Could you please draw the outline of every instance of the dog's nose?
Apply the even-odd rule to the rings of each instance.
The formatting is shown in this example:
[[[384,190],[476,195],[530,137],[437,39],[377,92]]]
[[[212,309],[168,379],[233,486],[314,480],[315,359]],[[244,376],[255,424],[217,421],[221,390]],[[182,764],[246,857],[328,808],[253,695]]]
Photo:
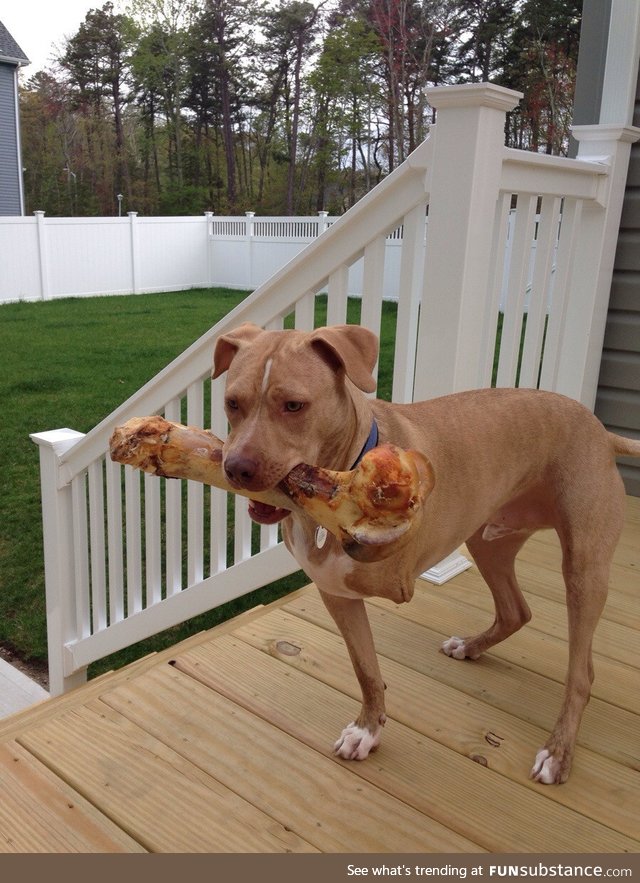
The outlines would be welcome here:
[[[249,487],[256,475],[258,465],[256,461],[248,457],[237,455],[231,455],[226,458],[224,468],[228,479],[231,484],[237,487]]]

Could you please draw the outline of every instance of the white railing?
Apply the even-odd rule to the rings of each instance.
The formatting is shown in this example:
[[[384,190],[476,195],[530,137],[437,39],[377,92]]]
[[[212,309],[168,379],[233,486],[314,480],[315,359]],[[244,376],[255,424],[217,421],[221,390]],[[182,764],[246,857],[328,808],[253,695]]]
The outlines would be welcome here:
[[[541,385],[593,404],[614,252],[630,146],[637,130],[594,127],[579,129],[580,159],[564,160],[507,150],[502,146],[505,112],[517,104],[518,94],[497,86],[480,85],[435,88],[428,97],[438,111],[437,127],[407,161],[164,370],[86,436],[65,430],[35,435],[41,454],[51,692],[57,693],[83,681],[88,663],[297,569],[272,528],[252,529],[241,497],[228,507],[225,493],[194,483],[158,480],[112,463],[105,454],[113,427],[131,417],[163,412],[167,418],[208,426],[224,437],[223,381],[208,380],[214,338],[245,320],[278,329],[286,322],[307,330],[315,326],[317,292],[327,291],[326,323],[346,321],[349,269],[362,259],[363,291],[359,322],[377,333],[381,326],[388,235],[402,225],[399,298],[395,318],[393,400],[401,402],[491,384],[503,274],[508,278],[497,373],[498,385]],[[513,210],[511,255],[506,268],[504,257],[509,217]],[[522,331],[525,297],[530,298],[526,329]],[[425,254],[424,233],[427,210],[430,228]]]

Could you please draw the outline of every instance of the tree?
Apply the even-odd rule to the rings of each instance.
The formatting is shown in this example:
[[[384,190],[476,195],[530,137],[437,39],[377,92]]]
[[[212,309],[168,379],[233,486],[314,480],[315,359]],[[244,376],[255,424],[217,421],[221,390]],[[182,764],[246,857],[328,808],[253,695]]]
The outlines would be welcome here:
[[[459,4],[456,29],[461,35],[454,57],[450,75],[469,82],[487,82],[499,76],[505,59],[505,51],[511,40],[518,7],[523,0],[463,0]]]
[[[519,107],[510,117],[510,136],[512,145],[528,149],[558,154],[566,153],[567,149],[577,66],[582,0],[525,0],[514,23],[510,44],[505,51],[501,84],[524,91],[525,96]]]
[[[212,123],[219,122],[226,168],[226,199],[228,211],[235,212],[238,204],[238,191],[236,149],[236,123],[240,118],[239,83],[244,79],[240,61],[245,58],[250,41],[249,35],[255,22],[255,8],[251,0],[206,0],[205,7],[195,20],[191,32],[192,53],[190,63],[192,75],[192,95],[197,101],[198,114],[205,129]]]
[[[117,210],[116,193],[126,193],[126,206],[148,213],[236,212],[245,208],[280,214],[324,209],[342,212],[408,155],[425,137],[434,114],[424,98],[427,85],[488,80],[523,91],[526,97],[507,120],[509,145],[558,153],[566,148],[578,47],[581,0],[321,0],[279,0],[278,5],[237,0],[131,0],[129,15],[116,15],[110,2],[90,12],[65,47],[58,68],[31,79],[22,90],[26,204],[56,213],[112,214]]]
[[[424,91],[428,83],[434,81],[433,64],[437,49],[446,39],[451,29],[451,20],[457,5],[453,0],[370,0],[369,11],[370,20],[379,38],[384,66],[387,93],[388,143],[389,171],[423,140],[426,132],[426,107]]]
[[[314,51],[314,42],[318,32],[319,17],[326,0],[315,6],[306,0],[281,0],[280,5],[267,17],[263,19],[264,39],[271,48],[271,55],[274,60],[282,93],[285,99],[284,117],[288,151],[288,164],[285,213],[293,214],[295,210],[295,189],[302,91],[302,76],[304,63],[309,60]]]
[[[133,60],[138,90],[159,97],[168,132],[168,177],[179,193],[184,185],[183,162],[183,105],[188,79],[186,58],[189,31],[192,21],[192,0],[133,0],[131,8],[144,38],[140,43]]]
[[[317,187],[316,210],[325,209],[326,190],[332,169],[339,172],[348,152],[349,160],[347,207],[353,205],[361,193],[370,190],[372,165],[371,152],[373,138],[371,117],[380,109],[381,96],[379,69],[379,44],[376,34],[364,17],[337,13],[329,18],[329,26],[320,57],[307,82],[313,90],[312,128],[309,136],[315,147]],[[362,178],[362,189],[358,185],[359,171]]]
[[[126,153],[123,120],[123,109],[125,102],[125,73],[132,44],[136,36],[136,29],[131,19],[126,16],[114,14],[113,3],[108,2],[99,10],[92,10],[88,12],[76,35],[69,39],[60,63],[67,74],[71,88],[77,99],[78,105],[98,120],[108,107],[113,116],[115,157],[116,161],[114,188],[116,192],[124,189],[130,200],[131,194],[131,181]],[[96,150],[96,141],[90,137],[90,148]],[[90,128],[87,133],[94,135]],[[94,153],[94,162],[98,159]]]

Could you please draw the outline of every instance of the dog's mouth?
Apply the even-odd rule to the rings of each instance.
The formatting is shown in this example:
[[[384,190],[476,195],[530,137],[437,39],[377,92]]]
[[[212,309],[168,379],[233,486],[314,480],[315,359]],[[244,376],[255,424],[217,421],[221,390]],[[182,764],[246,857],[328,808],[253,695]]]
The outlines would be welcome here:
[[[290,514],[290,510],[273,506],[265,503],[250,499],[248,509],[251,519],[257,523],[267,525],[276,524]]]

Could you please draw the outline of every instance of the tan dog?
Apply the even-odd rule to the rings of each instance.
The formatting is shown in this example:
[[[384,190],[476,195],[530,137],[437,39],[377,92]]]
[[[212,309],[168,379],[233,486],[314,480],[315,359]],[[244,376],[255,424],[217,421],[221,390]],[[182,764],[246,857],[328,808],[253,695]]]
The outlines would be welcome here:
[[[257,491],[275,487],[291,469],[303,461],[339,471],[353,468],[367,443],[388,442],[425,453],[433,471],[433,488],[411,530],[400,540],[392,556],[367,564],[350,558],[331,535],[325,538],[307,516],[250,503],[251,517],[264,524],[282,520],[284,542],[318,588],[347,645],[363,694],[361,714],[343,730],[334,750],[344,759],[364,759],[379,743],[385,718],[384,689],[363,598],[379,595],[400,602],[411,600],[416,576],[438,562],[465,542],[494,597],[496,611],[493,626],[477,636],[445,640],[442,650],[451,657],[473,659],[520,628],[532,616],[515,578],[514,558],[526,540],[539,528],[555,528],[561,541],[569,623],[569,664],[562,708],[552,734],[535,759],[531,777],[544,783],[565,782],[570,771],[577,733],[593,680],[591,641],[607,595],[610,564],[623,522],[624,490],[614,461],[617,454],[640,456],[640,443],[610,434],[584,406],[556,394],[527,390],[478,390],[409,405],[397,405],[367,397],[377,387],[372,374],[379,353],[375,335],[360,326],[335,326],[310,332],[267,332],[248,323],[216,341],[213,377],[227,371],[226,410],[231,429],[224,447],[224,467],[231,485]]]

